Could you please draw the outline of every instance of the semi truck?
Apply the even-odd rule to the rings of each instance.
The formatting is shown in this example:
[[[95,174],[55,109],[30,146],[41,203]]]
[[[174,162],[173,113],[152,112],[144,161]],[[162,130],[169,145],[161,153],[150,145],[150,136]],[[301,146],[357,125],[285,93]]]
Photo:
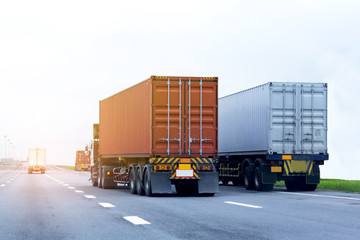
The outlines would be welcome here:
[[[41,174],[44,174],[46,169],[46,149],[44,148],[30,148],[28,152],[28,173],[31,174],[34,172],[41,172]]]
[[[214,164],[217,160],[218,150],[218,107],[218,77],[212,77],[152,76],[144,81],[99,102],[99,124],[94,124],[93,154],[93,163],[91,169],[91,176],[92,184],[101,188],[115,188],[119,183],[129,186],[131,193],[140,195],[169,194],[173,192],[173,185],[178,194],[199,194],[213,196],[219,189],[219,177]]]
[[[244,184],[247,190],[254,189],[261,191],[271,191],[276,181],[284,180],[287,189],[291,191],[296,190],[314,191],[320,181],[320,167],[329,157],[327,146],[327,83],[319,83],[269,82],[263,85],[223,97],[219,99],[219,161],[217,165],[220,179],[224,185],[231,181],[235,185]]]
[[[82,150],[76,151],[75,169],[75,171],[90,171],[90,165],[91,167],[90,161],[90,157],[91,153],[86,149],[87,150]],[[87,148],[89,147],[85,147]]]

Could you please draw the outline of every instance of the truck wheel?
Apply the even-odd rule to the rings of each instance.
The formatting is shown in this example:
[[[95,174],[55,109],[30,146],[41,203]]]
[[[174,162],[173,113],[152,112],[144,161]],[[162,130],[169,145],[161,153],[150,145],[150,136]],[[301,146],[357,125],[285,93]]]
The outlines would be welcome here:
[[[251,190],[254,189],[254,183],[252,175],[249,167],[246,167],[244,171],[244,183],[245,187],[247,190]]]
[[[94,170],[95,169],[91,168],[91,174],[92,186],[96,187],[98,184],[97,178],[96,181],[94,180],[93,175]]]
[[[285,185],[288,191],[293,191],[295,190],[297,186],[295,185],[297,185],[295,181],[286,181],[285,179]]]
[[[136,194],[136,183],[135,170],[133,167],[130,172],[130,184],[129,182],[130,187],[130,191],[132,194]]]
[[[108,189],[109,187],[105,180],[106,172],[104,168],[102,170],[102,178],[101,181],[103,190],[104,189]]]
[[[143,186],[140,175],[140,168],[139,168],[136,175],[136,182],[135,180],[136,186],[136,190],[138,195],[143,195],[145,194]]]
[[[98,187],[101,188],[102,188],[102,173],[101,169],[102,169],[99,165],[98,172]]]
[[[150,170],[146,169],[144,177],[144,188],[146,196],[152,196],[151,184],[151,180],[150,176],[149,171]]]
[[[315,191],[317,187],[317,184],[307,184],[305,188],[306,191]]]
[[[262,181],[262,173],[260,167],[256,167],[255,169],[254,180],[254,185],[256,190],[259,191],[269,191],[273,190],[273,184],[263,184]]]

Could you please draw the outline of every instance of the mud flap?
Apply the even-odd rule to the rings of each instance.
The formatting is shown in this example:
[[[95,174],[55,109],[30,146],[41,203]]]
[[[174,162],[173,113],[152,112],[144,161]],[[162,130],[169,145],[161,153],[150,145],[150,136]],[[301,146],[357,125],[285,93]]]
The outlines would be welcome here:
[[[219,177],[218,172],[211,172],[207,173],[203,172],[204,173],[199,173],[200,180],[199,178],[198,183],[198,188],[199,194],[204,193],[215,193],[219,192]]]
[[[151,189],[153,194],[168,194],[172,193],[171,181],[170,178],[171,174],[169,172],[165,172],[161,173],[162,172],[156,172],[158,173],[151,172]]]
[[[262,173],[262,183],[265,184],[275,184],[276,182],[276,174],[267,172],[266,173]]]
[[[320,182],[320,174],[316,174],[314,175],[307,175],[306,178],[306,184],[319,184]]]

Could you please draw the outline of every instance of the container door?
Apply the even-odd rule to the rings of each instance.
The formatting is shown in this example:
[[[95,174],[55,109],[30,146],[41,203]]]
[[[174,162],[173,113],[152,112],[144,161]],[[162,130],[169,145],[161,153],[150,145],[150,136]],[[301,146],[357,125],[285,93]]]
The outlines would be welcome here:
[[[186,79],[171,77],[163,80],[157,79],[153,79],[153,151],[154,155],[165,157],[206,157],[211,156],[215,157],[217,153],[217,81],[204,81],[199,78],[192,79],[186,78]]]
[[[153,127],[152,132],[153,130],[153,154],[163,157],[170,156],[178,156],[183,154],[184,138],[184,130],[183,126],[184,118],[184,107],[183,103],[184,99],[184,83],[182,79],[153,79],[153,95],[152,99],[153,105],[152,104],[153,111],[152,115]]]
[[[327,88],[322,84],[292,84],[288,83],[280,84],[273,83],[271,87],[270,116],[270,144],[272,152],[280,154],[312,154],[327,153]]]
[[[202,157],[216,157],[217,153],[217,82],[210,80],[202,80],[204,79],[196,80],[189,79],[186,81],[185,96],[185,102],[186,106],[185,113],[185,122],[184,126],[186,130],[185,133],[185,141],[184,151],[189,157],[194,155]]]

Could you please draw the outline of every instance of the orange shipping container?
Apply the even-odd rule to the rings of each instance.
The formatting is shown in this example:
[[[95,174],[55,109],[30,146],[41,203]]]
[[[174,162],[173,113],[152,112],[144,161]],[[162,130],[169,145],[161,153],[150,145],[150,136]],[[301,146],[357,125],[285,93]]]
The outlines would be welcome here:
[[[131,158],[174,157],[206,157],[215,158],[218,152],[217,145],[218,122],[217,118],[218,78],[184,77],[167,77],[151,76],[150,78],[108,98],[100,101],[100,122],[99,127],[100,157],[105,158],[112,158],[116,157]]]

